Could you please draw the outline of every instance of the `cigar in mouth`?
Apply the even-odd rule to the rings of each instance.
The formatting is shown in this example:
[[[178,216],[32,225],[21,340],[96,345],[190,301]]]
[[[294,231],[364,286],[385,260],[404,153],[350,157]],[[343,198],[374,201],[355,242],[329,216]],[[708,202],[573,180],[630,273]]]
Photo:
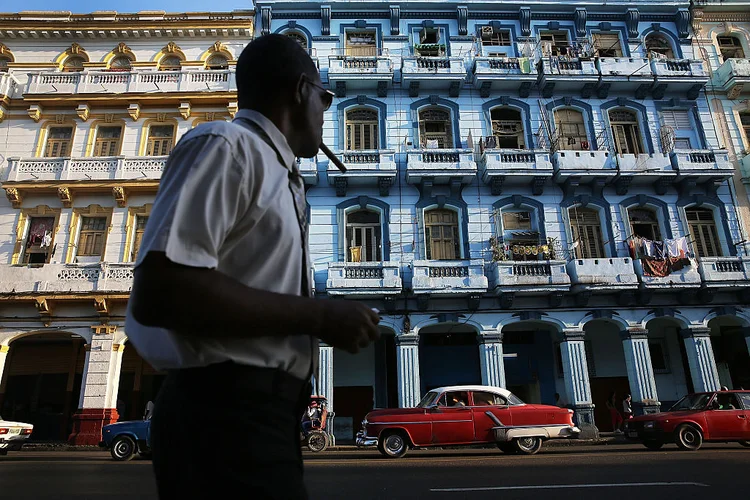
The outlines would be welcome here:
[[[343,164],[325,144],[321,143],[320,148],[324,153],[337,168],[342,172],[346,172],[347,170],[346,166]]]

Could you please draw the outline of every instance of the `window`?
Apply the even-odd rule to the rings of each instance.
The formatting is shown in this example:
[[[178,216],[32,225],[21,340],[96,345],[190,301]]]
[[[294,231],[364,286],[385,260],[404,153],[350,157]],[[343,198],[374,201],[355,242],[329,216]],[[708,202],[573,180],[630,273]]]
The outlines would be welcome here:
[[[173,145],[174,129],[174,125],[151,125],[149,129],[148,141],[146,155],[149,156],[165,156],[170,154]]]
[[[534,261],[540,258],[538,249],[539,243],[539,232],[533,231],[532,216],[532,212],[520,210],[502,211],[502,232],[504,242],[509,245],[512,255],[512,261]]]
[[[452,148],[454,145],[452,131],[450,111],[438,108],[430,108],[419,111],[419,122],[420,144],[421,148]]]
[[[0,56],[0,73],[7,73],[8,71],[9,63],[11,62],[9,58]]]
[[[308,48],[307,44],[307,40],[304,34],[294,31],[284,33],[288,36],[298,42],[300,46],[306,49]]]
[[[564,31],[545,31],[540,34],[541,46],[544,57],[566,55],[570,44],[568,40],[568,34]]]
[[[488,392],[484,392],[474,391],[472,393],[474,406],[508,405],[507,400],[502,396],[494,393]]]
[[[360,108],[347,111],[346,116],[346,149],[350,151],[369,150],[375,150],[379,148],[378,121],[378,111],[366,108]]]
[[[502,215],[503,230],[507,231],[516,230],[529,231],[532,229],[531,220],[531,213],[527,211],[513,211],[511,212],[504,212]]]
[[[741,123],[744,133],[746,141],[750,144],[750,113],[746,112],[740,114]]]
[[[102,256],[103,252],[106,235],[106,231],[107,217],[82,217],[81,222],[81,227],[79,239],[77,255],[85,257],[88,256]]]
[[[49,262],[52,253],[53,245],[54,229],[55,217],[31,217],[29,223],[29,227],[24,250],[22,264],[44,264]]]
[[[345,55],[357,57],[372,57],[377,56],[377,51],[376,32],[373,30],[360,30],[356,31],[347,31],[345,38]]]
[[[468,396],[468,392],[464,391],[457,391],[453,392],[447,392],[440,398],[438,402],[438,406],[446,407],[464,407],[468,405],[469,401]]]
[[[483,48],[483,52],[490,57],[507,57],[511,50],[512,44],[510,31],[508,30],[495,29],[491,26],[481,26],[481,44]],[[506,47],[506,49],[498,49],[501,47]]]
[[[661,241],[661,237],[660,228],[656,213],[652,210],[647,208],[630,208],[628,212],[632,235],[648,239],[654,241]]]
[[[722,252],[717,232],[713,211],[709,209],[699,208],[691,208],[686,210],[686,215],[689,226],[691,237],[693,241],[694,249],[699,257],[714,257],[721,256]]]
[[[739,393],[739,396],[746,410],[750,410],[750,393]]]
[[[570,109],[557,109],[554,114],[557,138],[557,145],[556,149],[569,150],[589,150],[589,145],[588,138],[584,122],[583,114],[578,111]]]
[[[665,339],[660,338],[658,339],[649,339],[648,342],[649,349],[653,370],[655,374],[662,374],[670,372],[669,359],[667,354],[668,352]]]
[[[135,225],[135,231],[133,239],[132,254],[131,259],[134,263],[137,259],[137,255],[141,245],[142,239],[149,217],[145,216],[137,215]]]
[[[71,56],[66,59],[63,65],[63,72],[79,72],[83,71],[84,67],[84,62],[85,62],[84,58],[77,56]]]
[[[521,113],[515,109],[504,107],[492,109],[490,113],[492,130],[492,135],[487,145],[488,148],[513,149],[525,149],[525,137],[523,123]]]
[[[616,33],[593,33],[593,43],[599,57],[622,57],[623,55],[622,47],[620,41],[619,35]]]
[[[689,114],[688,110],[672,109],[667,109],[660,112],[662,122],[661,139],[664,152],[670,152],[673,150],[687,150],[692,149],[693,145],[697,143],[695,136],[695,132]]]
[[[165,56],[160,60],[159,67],[159,71],[180,71],[182,62],[179,56]]]
[[[576,206],[569,209],[569,216],[571,225],[572,239],[572,245],[577,259],[605,258],[605,254],[599,213],[595,210]]]
[[[109,69],[113,71],[130,71],[132,66],[131,61],[128,57],[124,56],[117,56],[111,61]]]
[[[445,57],[445,44],[443,40],[442,28],[434,28],[422,28],[419,32],[415,32],[415,55],[423,57]]]
[[[719,36],[717,39],[721,56],[725,60],[733,58],[745,58],[744,51],[742,47],[740,39],[734,36]]]
[[[346,214],[346,258],[347,262],[377,262],[381,261],[381,242],[382,234],[380,220],[380,214],[376,212],[368,210],[360,210]]]
[[[645,41],[646,47],[646,51],[649,57],[673,59],[675,58],[673,49],[666,37],[660,34],[651,33],[647,36]]]
[[[435,209],[425,213],[425,228],[426,256],[427,260],[454,260],[461,259],[460,242],[457,213],[451,210],[439,209]]]
[[[718,392],[716,396],[716,403],[718,403],[718,410],[741,410],[743,409],[735,393]]]
[[[615,149],[617,154],[632,154],[636,155],[644,153],[641,138],[637,116],[633,111],[618,109],[609,112],[609,117],[615,144]]]
[[[47,157],[64,157],[70,155],[71,146],[73,131],[73,127],[69,126],[60,127],[60,126],[48,127],[47,139],[44,156]]]
[[[220,54],[215,54],[210,56],[206,62],[206,69],[211,70],[227,70],[229,66],[228,61],[226,57]]]
[[[122,130],[122,126],[100,126],[97,130],[94,151],[94,156],[114,156],[120,154],[120,142]]]

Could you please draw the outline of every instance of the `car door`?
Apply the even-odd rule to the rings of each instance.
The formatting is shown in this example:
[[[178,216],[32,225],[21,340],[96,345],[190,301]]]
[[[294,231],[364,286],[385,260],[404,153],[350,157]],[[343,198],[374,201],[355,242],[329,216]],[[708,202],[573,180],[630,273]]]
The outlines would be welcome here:
[[[714,399],[705,413],[709,437],[712,440],[741,440],[746,419],[746,413],[735,394],[721,391],[717,393]]]
[[[469,406],[468,391],[453,391],[444,393],[440,398],[437,405],[430,408],[430,419],[432,423],[432,444],[436,445],[445,444],[454,444],[471,443],[474,439],[474,427],[472,410]]]
[[[472,391],[472,409],[475,433],[475,441],[480,442],[495,442],[493,427],[498,425],[486,414],[489,412],[495,416],[503,425],[508,426],[512,424],[510,408],[507,401],[503,396],[491,392],[479,391]]]
[[[750,392],[745,392],[741,393],[736,394],[744,408],[744,419],[741,418],[741,425],[740,432],[742,439],[750,441]]]

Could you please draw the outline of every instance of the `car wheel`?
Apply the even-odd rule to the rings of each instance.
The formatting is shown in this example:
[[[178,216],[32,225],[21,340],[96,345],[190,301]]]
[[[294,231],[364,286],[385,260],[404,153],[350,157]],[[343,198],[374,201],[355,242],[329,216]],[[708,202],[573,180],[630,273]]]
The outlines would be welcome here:
[[[739,444],[745,447],[746,447],[750,448],[750,441],[740,441]]]
[[[645,440],[647,441],[643,441],[644,446],[650,450],[658,450],[662,448],[664,444],[662,441],[658,440]]]
[[[676,431],[676,443],[680,449],[684,450],[695,451],[701,447],[703,439],[701,431],[693,426],[685,424],[679,427]]]
[[[525,437],[521,438],[518,438],[514,440],[515,447],[518,452],[525,455],[532,455],[537,453],[541,448],[543,443],[541,438],[537,437]]]
[[[399,432],[393,432],[384,434],[378,443],[378,448],[381,454],[389,458],[399,458],[404,456],[408,449],[408,444],[404,435]]]
[[[514,443],[512,442],[497,442],[496,444],[499,449],[503,452],[507,454],[514,454],[518,451],[517,450]]]
[[[307,436],[307,445],[311,452],[320,452],[326,449],[329,443],[329,439],[327,434],[323,432],[313,432]]]
[[[136,446],[134,441],[129,436],[118,436],[113,440],[111,447],[111,455],[114,460],[119,461],[127,461],[132,459],[136,452]]]

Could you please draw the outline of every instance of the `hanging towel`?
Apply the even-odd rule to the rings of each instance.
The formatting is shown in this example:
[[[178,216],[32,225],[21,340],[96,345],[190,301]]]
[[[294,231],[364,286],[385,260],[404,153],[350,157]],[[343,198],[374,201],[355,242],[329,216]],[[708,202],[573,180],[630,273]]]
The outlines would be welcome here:
[[[644,238],[642,244],[643,252],[645,257],[656,258],[656,247],[653,241]]]
[[[652,277],[667,277],[670,273],[669,261],[645,257],[641,259],[644,275]]]
[[[524,74],[529,74],[531,71],[531,62],[529,58],[527,57],[522,57],[518,59],[518,61],[521,73]]]
[[[674,239],[666,239],[664,242],[666,247],[667,253],[667,257],[672,258],[677,258],[681,257],[680,254],[678,241]]]
[[[687,237],[684,236],[676,239],[678,248],[678,257],[683,258],[688,258],[691,252]]]
[[[665,243],[662,241],[654,241],[655,252],[655,256],[657,259],[664,260],[666,259]]]

